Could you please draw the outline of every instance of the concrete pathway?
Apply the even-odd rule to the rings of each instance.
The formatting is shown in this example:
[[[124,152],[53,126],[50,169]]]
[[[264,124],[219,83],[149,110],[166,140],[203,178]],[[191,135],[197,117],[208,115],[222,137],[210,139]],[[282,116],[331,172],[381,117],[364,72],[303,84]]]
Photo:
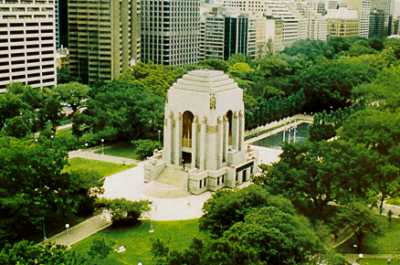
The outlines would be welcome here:
[[[68,129],[72,128],[72,125],[74,124],[70,123],[68,124],[56,127],[56,131],[59,131]]]
[[[98,215],[94,216],[72,227],[67,229],[60,233],[42,242],[49,242],[54,243],[60,245],[70,246],[98,232],[112,225],[110,214],[105,213]]]
[[[396,259],[400,259],[400,255],[398,254],[362,254],[362,258],[359,257],[359,254],[351,253],[347,254],[344,254],[345,259],[351,264],[353,265],[357,265],[359,264],[358,262],[363,259],[378,259],[383,260],[387,262],[390,258],[390,260]]]
[[[152,202],[152,209],[148,214],[148,218],[159,221],[172,220],[186,220],[200,218],[203,214],[202,208],[205,201],[207,201],[211,196],[210,192],[203,193],[202,195],[196,196],[189,194],[185,192],[179,193],[176,187],[167,184],[154,182],[144,183],[144,164],[140,163],[137,167],[115,174],[105,179],[104,187],[105,191],[102,197],[112,199],[119,198],[123,198],[131,200],[148,200]],[[170,191],[177,196],[166,196],[165,194]]]
[[[92,160],[96,160],[101,161],[114,163],[128,165],[137,164],[140,162],[139,161],[127,158],[113,156],[100,154],[95,153],[95,150],[91,150],[89,149],[87,150],[77,150],[69,152],[68,155],[69,159],[78,157],[81,158]]]

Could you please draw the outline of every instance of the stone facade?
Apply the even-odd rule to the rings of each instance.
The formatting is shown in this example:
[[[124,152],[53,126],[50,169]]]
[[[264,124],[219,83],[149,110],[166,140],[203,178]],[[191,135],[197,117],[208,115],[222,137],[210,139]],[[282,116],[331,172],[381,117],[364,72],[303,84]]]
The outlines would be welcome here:
[[[215,191],[223,187],[233,187],[250,180],[256,169],[255,160],[248,152],[244,142],[245,126],[243,92],[236,83],[221,71],[196,70],[187,74],[169,89],[167,102],[165,108],[164,135],[164,151],[158,152],[145,163],[145,181],[151,181],[157,179],[166,167],[173,167],[188,172],[187,190],[196,195],[208,190]]]

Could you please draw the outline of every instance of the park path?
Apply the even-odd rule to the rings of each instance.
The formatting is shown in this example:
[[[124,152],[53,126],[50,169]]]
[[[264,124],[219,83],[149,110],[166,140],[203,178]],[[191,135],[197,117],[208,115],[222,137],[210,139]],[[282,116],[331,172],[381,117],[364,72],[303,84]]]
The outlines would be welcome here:
[[[377,259],[386,261],[400,258],[400,255],[398,254],[362,254],[362,258],[359,257],[359,254],[350,253],[348,254],[344,254],[346,261],[353,265],[359,265],[358,261],[360,261],[360,259]]]
[[[98,232],[105,229],[111,225],[111,219],[108,213],[103,213],[92,217],[78,224],[59,233],[44,241],[42,243],[50,242],[59,245],[70,246]]]
[[[141,161],[139,161],[127,158],[113,156],[95,153],[96,150],[92,150],[91,149],[87,150],[77,150],[69,152],[68,155],[69,159],[74,158],[82,158],[91,160],[95,160],[114,163],[126,165],[130,165],[137,164]]]

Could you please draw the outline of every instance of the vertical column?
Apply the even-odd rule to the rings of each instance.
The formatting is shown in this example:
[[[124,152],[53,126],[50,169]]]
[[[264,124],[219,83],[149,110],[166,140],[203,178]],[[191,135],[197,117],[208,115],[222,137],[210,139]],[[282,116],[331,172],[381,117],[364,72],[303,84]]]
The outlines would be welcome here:
[[[219,117],[217,121],[218,121],[217,126],[218,126],[217,139],[218,143],[217,158],[218,159],[217,164],[217,168],[220,168],[222,165],[223,158],[224,144],[224,125],[223,118],[221,117]]]
[[[196,116],[193,121],[192,126],[192,143],[191,166],[192,169],[196,168],[197,149],[197,126],[198,120],[197,116]]]
[[[200,131],[200,170],[205,170],[206,151],[206,133],[207,119],[208,118],[204,117],[201,122]]]
[[[181,162],[181,146],[182,122],[182,114],[180,113],[178,113],[176,118],[175,127],[175,158],[175,165],[180,166]]]
[[[163,153],[164,157],[164,161],[168,162],[167,163],[167,164],[171,164],[172,152],[171,148],[172,138],[172,126],[171,115],[166,115],[166,117],[164,121],[164,134],[163,139],[164,145],[163,143],[164,148]]]
[[[245,116],[243,112],[244,111],[240,111],[239,115],[240,123],[240,137],[239,139],[240,143],[239,148],[241,151],[244,150],[244,145],[245,129]]]
[[[223,135],[224,139],[224,161],[226,162],[228,159],[229,141],[229,121],[227,117],[228,116],[224,116],[224,131]]]
[[[233,140],[233,147],[237,152],[239,149],[239,117],[238,112],[234,112],[233,117],[233,130],[232,134]]]

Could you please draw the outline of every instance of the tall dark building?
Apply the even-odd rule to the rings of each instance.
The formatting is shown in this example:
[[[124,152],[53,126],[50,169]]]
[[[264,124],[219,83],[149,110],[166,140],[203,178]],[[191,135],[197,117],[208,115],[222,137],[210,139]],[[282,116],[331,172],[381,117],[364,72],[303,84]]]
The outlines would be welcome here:
[[[68,17],[67,0],[57,0],[56,5],[56,47],[58,48],[63,47],[67,47],[68,43]]]
[[[387,35],[385,31],[385,13],[383,10],[373,9],[371,12],[370,16],[369,35],[370,38],[382,38]]]

